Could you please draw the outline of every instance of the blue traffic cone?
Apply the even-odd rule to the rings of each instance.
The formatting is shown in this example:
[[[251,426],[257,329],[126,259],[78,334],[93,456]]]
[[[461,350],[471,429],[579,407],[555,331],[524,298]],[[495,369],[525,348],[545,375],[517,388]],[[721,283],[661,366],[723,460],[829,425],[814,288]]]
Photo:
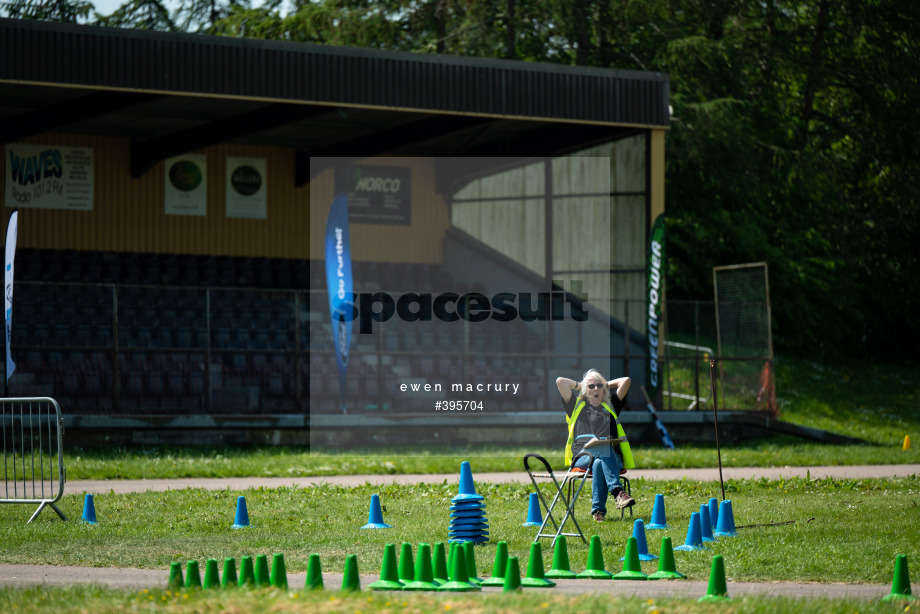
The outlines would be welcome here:
[[[527,518],[525,522],[522,526],[542,526],[543,521],[540,509],[538,494],[536,493],[530,493],[529,500],[529,504]]]
[[[705,503],[700,506],[701,537],[703,542],[711,542],[715,541],[715,537],[713,535],[708,503]]]
[[[461,469],[459,489],[459,494],[452,498],[452,502],[463,501],[461,500],[478,501],[483,500],[483,496],[476,493],[475,486],[473,481],[470,463],[464,460],[461,464]]]
[[[82,517],[82,521],[85,523],[95,525],[96,523],[96,513],[95,511],[93,495],[89,493],[86,493],[84,501],[84,505]]]
[[[385,524],[383,520],[381,506],[378,495],[374,494],[371,498],[369,512],[368,523],[360,528],[363,529],[375,529],[392,528],[391,525]]]
[[[645,528],[650,530],[655,529],[667,529],[668,527],[666,519],[664,498],[663,494],[656,494],[653,506],[653,509],[650,522]]]
[[[648,549],[644,523],[643,519],[636,519],[634,522],[632,537],[636,538],[638,557],[640,561],[658,560],[658,556],[649,554]],[[625,555],[619,560],[625,561]]]
[[[676,551],[696,551],[704,549],[702,542],[701,525],[699,512],[692,512],[688,528],[686,539],[683,545],[673,548]]]
[[[717,498],[710,498],[708,503],[709,507],[710,515],[710,520],[713,530],[716,530],[719,513],[718,502]]]
[[[714,533],[714,537],[726,537],[735,535],[735,523],[732,509],[731,500],[723,500],[720,506],[718,520],[716,530]]]
[[[246,501],[244,496],[238,496],[235,518],[232,528],[236,529],[250,527],[250,523],[248,513]]]

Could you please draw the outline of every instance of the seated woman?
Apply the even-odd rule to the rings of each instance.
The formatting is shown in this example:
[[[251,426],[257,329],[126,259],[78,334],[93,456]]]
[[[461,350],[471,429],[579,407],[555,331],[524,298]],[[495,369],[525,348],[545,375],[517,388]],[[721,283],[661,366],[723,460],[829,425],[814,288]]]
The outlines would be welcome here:
[[[630,377],[622,377],[608,382],[597,370],[591,369],[585,373],[580,383],[564,377],[557,378],[556,383],[562,397],[569,434],[566,446],[566,463],[571,465],[573,458],[593,439],[623,437],[622,443],[615,444],[619,449],[619,455],[609,443],[593,446],[587,450],[594,456],[592,471],[592,518],[601,523],[605,520],[608,493],[613,496],[618,510],[635,505],[635,500],[621,487],[620,472],[625,466],[630,469],[634,466],[630,449],[616,415],[624,408],[624,400],[631,383]],[[585,455],[578,458],[573,467],[587,469],[591,458]],[[611,395],[611,388],[615,388],[615,394]],[[577,389],[579,394],[572,394]],[[616,429],[610,428],[615,423]]]

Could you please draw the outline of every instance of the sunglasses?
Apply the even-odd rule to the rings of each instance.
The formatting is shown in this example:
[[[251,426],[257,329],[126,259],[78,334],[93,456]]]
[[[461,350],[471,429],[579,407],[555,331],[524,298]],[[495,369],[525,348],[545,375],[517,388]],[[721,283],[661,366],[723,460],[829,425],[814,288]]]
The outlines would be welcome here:
[[[588,384],[587,387],[590,390],[598,389],[603,387],[605,385],[603,384]]]

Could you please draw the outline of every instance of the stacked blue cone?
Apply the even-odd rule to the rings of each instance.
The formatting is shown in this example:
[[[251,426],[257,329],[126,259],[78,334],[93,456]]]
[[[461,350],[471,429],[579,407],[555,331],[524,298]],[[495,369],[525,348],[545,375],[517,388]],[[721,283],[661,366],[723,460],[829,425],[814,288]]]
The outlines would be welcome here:
[[[379,496],[375,494],[372,495],[369,510],[368,523],[360,528],[363,529],[379,529],[392,528],[391,526],[383,522],[382,511]]]
[[[451,501],[450,512],[449,543],[461,543],[465,542],[482,543],[488,541],[488,527],[483,496],[476,494],[469,462],[465,460],[461,465],[460,485],[459,492]]]
[[[656,494],[653,507],[650,523],[645,527],[648,529],[667,529],[668,527],[666,519],[664,499],[663,494]]]
[[[723,500],[720,506],[717,524],[714,534],[715,537],[727,537],[735,535],[735,523],[732,509],[731,500]]]
[[[530,493],[529,498],[529,502],[527,518],[523,526],[542,526],[543,522],[542,516],[540,510],[539,497],[537,493]]]

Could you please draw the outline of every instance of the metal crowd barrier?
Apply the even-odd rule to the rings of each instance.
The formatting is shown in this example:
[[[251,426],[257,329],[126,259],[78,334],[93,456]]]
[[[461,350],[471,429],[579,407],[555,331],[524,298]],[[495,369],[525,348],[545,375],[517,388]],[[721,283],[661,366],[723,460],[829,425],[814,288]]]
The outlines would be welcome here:
[[[63,457],[63,418],[57,401],[49,397],[0,398],[0,421],[2,425],[4,489],[0,496],[0,503],[39,505],[28,522],[32,522],[46,506],[50,506],[63,521],[67,518],[56,505],[63,495],[66,473]]]

